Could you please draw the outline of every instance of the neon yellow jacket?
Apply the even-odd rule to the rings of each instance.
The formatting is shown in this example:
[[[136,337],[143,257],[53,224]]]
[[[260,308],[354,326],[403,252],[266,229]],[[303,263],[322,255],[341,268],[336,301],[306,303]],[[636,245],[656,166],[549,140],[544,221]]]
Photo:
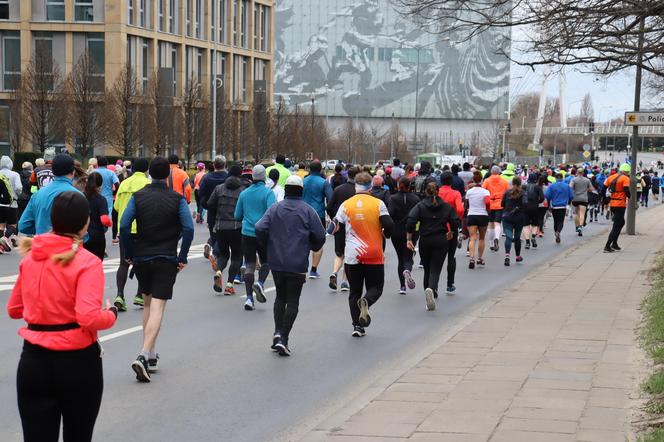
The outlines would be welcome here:
[[[133,194],[142,189],[152,182],[143,172],[134,172],[132,176],[122,181],[116,195],[116,199],[113,207],[118,213],[118,220],[122,220],[123,213],[127,206]],[[135,234],[137,231],[136,220],[132,224],[132,228],[131,233]]]

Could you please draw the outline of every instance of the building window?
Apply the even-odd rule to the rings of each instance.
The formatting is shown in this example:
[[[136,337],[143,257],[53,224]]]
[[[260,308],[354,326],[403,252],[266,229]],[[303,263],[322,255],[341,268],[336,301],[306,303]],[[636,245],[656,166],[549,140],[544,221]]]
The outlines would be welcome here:
[[[173,45],[171,48],[171,65],[173,77],[173,96],[177,96],[177,48]]]
[[[202,81],[203,61],[203,50],[199,48],[197,50],[197,58],[196,62],[197,66],[197,76],[198,86],[200,89]]]
[[[94,20],[93,7],[93,0],[75,0],[75,21],[82,21],[91,22]]]
[[[141,76],[143,93],[146,94],[148,91],[149,53],[149,48],[148,44],[149,44],[147,39],[143,39],[142,46],[142,72]]]
[[[247,96],[247,80],[248,58],[238,55],[234,55],[234,66],[233,89],[233,100],[236,102],[245,103]]]
[[[393,52],[392,48],[379,48],[378,51],[378,61],[391,61],[392,59],[392,52]]]
[[[248,48],[248,43],[249,21],[249,0],[241,0],[240,9],[240,33],[241,47]]]
[[[146,0],[139,0],[139,26],[144,27],[146,27]]]
[[[104,33],[88,33],[86,36],[86,49],[91,62],[90,71],[90,75],[92,79],[93,89],[98,92],[104,92],[105,60],[105,50]]]
[[[48,90],[53,90],[53,79],[52,75],[53,65],[53,48],[52,33],[35,33],[34,40],[34,56],[37,61],[37,65],[42,66],[43,71],[51,73],[49,83]]]
[[[240,0],[233,0],[232,23],[232,42],[233,46],[238,46],[238,24],[239,2]]]
[[[136,0],[128,0],[128,16],[127,21],[129,25],[134,24],[133,17],[134,5],[134,1]]]
[[[191,24],[192,16],[192,0],[185,0],[185,6],[186,12],[185,10],[186,24],[186,34],[187,36],[191,36],[192,28],[192,22]]]
[[[263,5],[259,5],[260,9],[260,23],[255,25],[260,27],[260,33],[259,50],[265,52],[269,51],[270,47],[270,28],[271,8]]]
[[[133,37],[131,36],[127,36],[127,62],[132,68],[135,67],[134,58],[132,55],[132,41]]]
[[[163,32],[164,30],[164,0],[158,0],[158,30]]]
[[[175,0],[169,0],[169,11],[168,15],[169,27],[169,32],[171,33],[175,33],[175,10],[176,12]]]
[[[64,0],[46,0],[46,13],[48,21],[65,21],[65,7]]]
[[[364,54],[367,60],[371,62],[372,61],[374,61],[374,55],[375,57],[374,49],[373,47],[369,47],[364,49]]]
[[[220,0],[219,3],[219,43],[227,43],[226,30],[227,8],[228,7],[227,0]]]
[[[259,50],[260,30],[260,20],[261,4],[255,4],[254,11],[254,21],[253,50]]]
[[[20,73],[21,69],[20,64],[20,36],[17,34],[13,35],[5,35],[3,39],[3,90],[14,90],[18,84],[20,79]]]
[[[0,0],[0,20],[8,20],[9,18],[9,0]]]
[[[195,30],[195,37],[200,39],[201,38],[201,34],[202,12],[202,4],[201,0],[196,0],[196,9]]]

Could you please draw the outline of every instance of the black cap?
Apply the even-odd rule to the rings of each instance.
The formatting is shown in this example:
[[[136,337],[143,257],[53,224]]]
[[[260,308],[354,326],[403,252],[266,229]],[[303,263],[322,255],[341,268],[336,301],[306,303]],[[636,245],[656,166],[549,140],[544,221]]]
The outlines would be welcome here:
[[[159,157],[159,156],[152,159],[150,163],[149,170],[149,174],[153,179],[158,180],[163,180],[169,177],[170,171],[169,161],[163,157]]]
[[[62,153],[55,156],[52,162],[52,171],[55,176],[64,176],[73,173],[75,164],[73,159],[70,155],[65,153]]]
[[[89,204],[86,198],[80,192],[74,191],[61,192],[56,196],[53,202],[50,215],[53,231],[57,233],[74,234],[78,234],[85,226],[89,218]],[[59,154],[54,160],[58,158]]]
[[[144,158],[139,158],[134,161],[133,168],[134,171],[143,172],[147,172],[149,167],[149,165],[148,161]]]
[[[242,174],[242,168],[238,165],[234,165],[230,167],[229,171],[229,175],[232,176],[240,178]]]

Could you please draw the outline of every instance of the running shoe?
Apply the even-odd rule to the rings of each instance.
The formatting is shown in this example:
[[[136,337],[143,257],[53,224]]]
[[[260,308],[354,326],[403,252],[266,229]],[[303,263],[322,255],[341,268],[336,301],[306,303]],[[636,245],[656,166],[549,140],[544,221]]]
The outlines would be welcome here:
[[[519,263],[523,262],[523,257],[521,256],[516,256],[516,259],[515,259],[517,263]]]
[[[286,357],[291,355],[291,353],[285,340],[280,338],[275,347],[276,350],[280,356],[284,356]]]
[[[415,289],[416,285],[416,283],[412,276],[411,272],[408,270],[404,270],[403,273],[407,287],[411,290]]]
[[[366,332],[364,328],[358,325],[355,325],[352,333],[352,337],[358,337],[356,338],[363,337],[366,335]]]
[[[250,311],[254,310],[254,303],[253,298],[247,298],[244,304],[244,308],[246,311]]]
[[[5,237],[3,236],[4,237],[0,237],[0,248],[5,252],[11,252],[12,249],[10,241]]]
[[[433,311],[436,309],[436,305],[434,297],[434,293],[432,289],[428,287],[425,291],[426,310],[429,311]]]
[[[406,288],[407,287],[403,286],[401,288],[400,286],[399,293],[401,295],[406,295],[407,291],[406,293]]]
[[[346,281],[342,281],[340,288],[342,292],[347,291],[351,290],[350,289],[349,283]]]
[[[454,294],[456,290],[455,286],[452,284],[453,285],[448,285],[446,289],[446,293],[449,295]]]
[[[140,294],[138,294],[134,296],[133,300],[133,304],[140,307],[144,307],[144,300],[142,295]]]
[[[16,235],[14,234],[12,234],[9,238],[12,246],[13,248],[17,248],[18,246],[18,239]]]
[[[608,246],[605,246],[604,251],[603,249],[604,253],[613,253],[614,251],[614,249]]]
[[[531,245],[531,241],[527,239],[525,242],[525,249],[528,250],[530,249]]]
[[[555,241],[558,245],[561,241],[561,239],[560,232],[555,232]]]
[[[505,257],[504,264],[504,266],[510,266],[510,257]]]
[[[213,288],[215,292],[220,293],[223,291],[222,284],[222,273],[221,271],[217,271],[213,279],[214,279]]]
[[[475,267],[475,263],[474,259],[470,259],[469,264],[469,269],[474,269]]]
[[[331,274],[329,278],[329,283],[328,285],[330,289],[336,291],[337,289],[337,275],[335,274]]]
[[[582,232],[582,228],[580,227],[577,228],[577,233],[579,237],[582,237],[583,236]]]
[[[276,347],[277,343],[281,340],[281,337],[280,333],[276,332],[275,332],[273,336],[273,340],[272,342],[271,349],[276,351]]]
[[[463,239],[462,235],[458,235],[457,246],[458,249],[461,249],[463,244]]]
[[[210,252],[208,260],[210,263],[212,269],[215,274],[218,270],[217,259],[212,252],[211,254]]]
[[[233,284],[242,284],[242,280],[240,275],[235,275],[233,282]]]
[[[357,304],[360,310],[359,323],[362,327],[368,327],[371,322],[371,318],[369,314],[369,307],[368,302],[366,298],[363,297],[358,300]]]
[[[204,245],[204,249],[203,254],[204,258],[209,260],[212,249],[211,245],[207,243]]]
[[[494,245],[493,250],[497,252],[498,251],[500,250],[500,246],[498,238],[494,239]]]
[[[235,290],[232,284],[233,283],[227,283],[223,293],[226,296],[232,296],[236,294]]]
[[[158,363],[159,358],[159,354],[156,354],[156,356],[154,359],[150,358],[148,360],[148,371],[151,373],[157,372],[159,370]]]
[[[143,355],[139,355],[136,359],[131,365],[131,367],[136,374],[136,379],[141,382],[150,382],[151,380],[147,361]]]
[[[265,303],[266,301],[263,284],[259,282],[255,282],[252,287],[254,293],[257,301],[260,303]]]
[[[470,253],[467,249],[466,254],[466,256],[469,257],[470,255]]]
[[[246,273],[246,266],[244,265],[243,264],[240,268],[240,281],[244,281],[245,271]]]
[[[615,251],[620,251],[622,250],[621,247],[618,246],[618,244],[614,244],[610,247]]]
[[[112,240],[112,244],[114,245],[118,245],[119,243],[119,238],[115,238],[113,239]]]
[[[125,312],[127,309],[126,300],[125,302],[124,298],[118,295],[115,299],[114,301],[114,305],[120,313],[121,312]]]
[[[537,248],[538,246],[536,241],[534,237],[531,241],[532,248]]]
[[[313,270],[309,272],[309,279],[318,279],[320,278],[320,274],[316,271],[313,271]]]
[[[483,268],[486,264],[485,261],[481,258],[480,257],[477,261],[477,265],[479,266],[483,266]]]

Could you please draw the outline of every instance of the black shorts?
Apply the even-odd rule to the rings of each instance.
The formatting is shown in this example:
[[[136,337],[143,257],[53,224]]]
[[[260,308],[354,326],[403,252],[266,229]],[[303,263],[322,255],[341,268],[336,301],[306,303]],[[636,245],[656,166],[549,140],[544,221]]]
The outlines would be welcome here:
[[[13,225],[17,224],[17,215],[18,209],[10,207],[0,207],[0,224],[4,224]]]
[[[467,225],[469,226],[484,227],[488,226],[489,220],[489,216],[487,215],[469,215],[467,218]]]
[[[144,262],[134,263],[134,270],[142,293],[146,295],[151,295],[154,299],[168,300],[172,299],[173,293],[173,289],[178,271],[178,263],[166,259],[158,258],[156,259]]]
[[[500,223],[502,220],[503,210],[501,209],[499,210],[490,210],[489,215],[489,222],[493,222]]]
[[[524,213],[525,215],[525,221],[524,225],[527,226],[539,226],[538,208],[532,208],[530,209],[526,209]]]
[[[583,206],[586,207],[588,206],[588,202],[577,201],[573,201],[572,204],[575,207]]]
[[[258,254],[261,264],[267,263],[267,251],[264,247],[260,245],[255,237],[244,235],[242,235],[242,248],[245,265],[249,263],[254,264],[256,263],[256,255]]]
[[[344,257],[345,253],[345,225],[340,223],[339,230],[334,234],[335,254],[338,257]]]
[[[654,195],[658,195],[660,192],[659,187],[654,187],[652,188],[652,192]]]

